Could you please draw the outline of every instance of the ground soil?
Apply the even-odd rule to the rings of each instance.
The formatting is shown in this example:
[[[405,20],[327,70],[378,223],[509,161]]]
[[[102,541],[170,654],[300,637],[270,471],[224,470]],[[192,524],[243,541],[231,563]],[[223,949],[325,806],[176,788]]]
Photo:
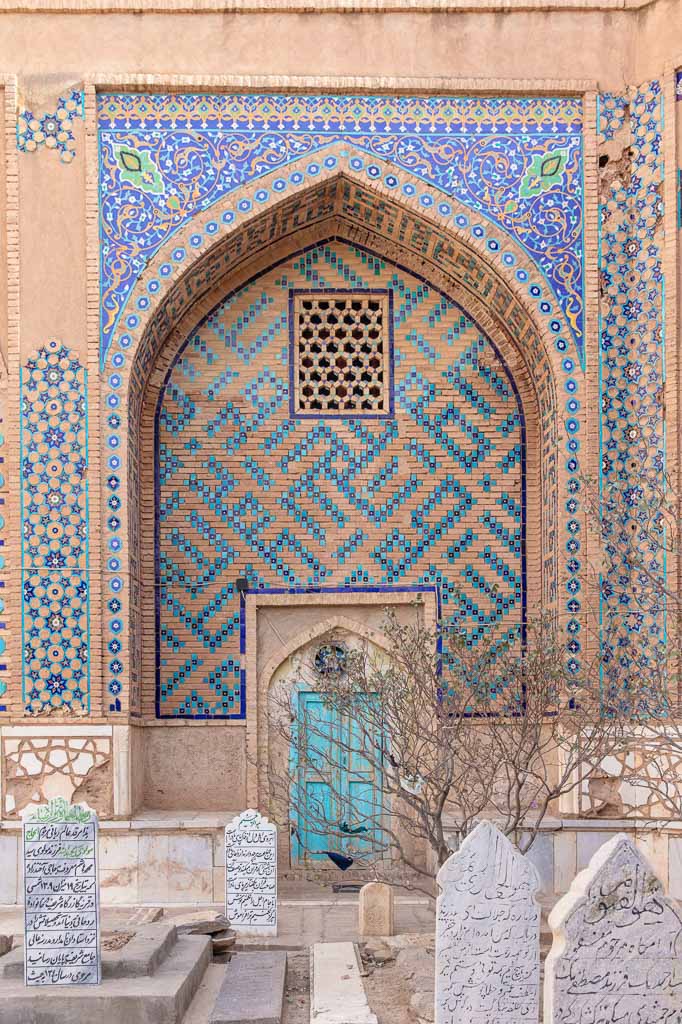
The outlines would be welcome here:
[[[396,965],[395,960],[369,970],[363,980],[368,1001],[372,1010],[376,1015],[380,1024],[414,1024],[415,1019],[409,1009],[409,1001],[412,993],[407,982]]]
[[[282,1024],[309,1024],[310,1017],[309,998],[310,957],[308,949],[299,951],[288,952],[287,973],[287,979],[285,992],[284,1011]]]

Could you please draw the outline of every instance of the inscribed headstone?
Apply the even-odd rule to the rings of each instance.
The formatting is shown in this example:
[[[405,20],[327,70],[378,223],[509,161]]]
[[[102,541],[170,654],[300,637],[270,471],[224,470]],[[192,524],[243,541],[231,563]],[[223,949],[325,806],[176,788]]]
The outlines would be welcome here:
[[[98,836],[96,815],[85,807],[69,804],[61,797],[31,811],[23,821],[24,883],[25,905],[24,970],[26,985],[98,984],[101,980],[101,963],[99,933],[99,894],[97,860]]]
[[[540,909],[535,897],[540,885],[536,869],[493,824],[482,821],[465,839],[439,870],[437,880],[441,890],[437,902],[435,1024],[529,1024],[538,1020],[539,1000],[539,943]]]
[[[602,846],[593,856],[587,868],[576,876],[567,894],[556,904],[549,917],[554,942],[545,964],[544,1024],[592,1024],[599,1021],[627,1024],[679,1024],[682,1019],[682,910],[664,894],[662,885],[645,858],[626,835],[619,834]]]
[[[244,935],[277,935],[277,836],[276,827],[256,811],[248,808],[227,825],[225,832],[226,881],[226,915],[237,933]]]
[[[394,925],[394,903],[392,887],[387,884],[379,882],[371,882],[361,887],[359,895],[359,934],[364,937],[393,935]]]

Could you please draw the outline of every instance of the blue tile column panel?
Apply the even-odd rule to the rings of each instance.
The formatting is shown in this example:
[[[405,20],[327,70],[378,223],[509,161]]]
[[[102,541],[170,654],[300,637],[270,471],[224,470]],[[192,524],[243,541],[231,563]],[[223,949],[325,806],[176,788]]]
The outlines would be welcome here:
[[[39,349],[21,370],[21,473],[23,698],[27,712],[38,712],[47,708],[65,707],[80,711],[90,709],[89,628],[87,524],[88,508],[87,481],[87,374],[76,355],[55,339]]]
[[[604,538],[609,570],[602,580],[601,601],[602,622],[614,631],[605,664],[605,679],[611,668],[620,685],[631,676],[647,672],[666,645],[665,609],[652,599],[650,585],[641,586],[630,569],[633,544],[645,558],[649,578],[665,579],[665,557],[638,516],[663,482],[666,465],[664,408],[665,364],[664,284],[662,262],[663,233],[663,162],[662,149],[663,99],[659,83],[655,81],[622,95],[602,94],[599,104],[599,139],[602,151],[602,183],[600,213],[600,279],[601,494],[618,497],[618,517],[609,517]],[[611,172],[609,152],[623,164]]]

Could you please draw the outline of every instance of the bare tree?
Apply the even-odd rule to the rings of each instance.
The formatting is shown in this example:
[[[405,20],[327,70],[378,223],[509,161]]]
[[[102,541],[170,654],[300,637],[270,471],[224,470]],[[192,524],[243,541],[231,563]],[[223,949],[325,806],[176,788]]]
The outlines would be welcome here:
[[[281,684],[273,694],[269,724],[280,739],[280,748],[292,753],[270,772],[279,782],[279,808],[290,808],[290,826],[302,846],[347,857],[379,877],[395,878],[397,869],[406,868],[411,878],[430,879],[449,854],[448,821],[462,839],[482,816],[490,818],[525,851],[531,846],[545,817],[621,742],[622,721],[616,710],[604,708],[597,671],[575,679],[565,669],[565,642],[550,618],[532,622],[524,645],[491,639],[472,646],[453,626],[434,633],[421,624],[404,625],[388,614],[384,632],[389,646],[378,654],[367,647],[345,655],[314,683],[320,695],[302,715],[297,683]],[[328,649],[343,651],[331,641]]]

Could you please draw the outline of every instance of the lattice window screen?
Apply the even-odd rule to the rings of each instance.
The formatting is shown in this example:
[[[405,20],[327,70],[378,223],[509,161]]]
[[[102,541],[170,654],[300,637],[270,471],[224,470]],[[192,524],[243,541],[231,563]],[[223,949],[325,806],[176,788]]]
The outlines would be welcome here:
[[[296,294],[293,313],[294,326],[292,344],[294,399],[294,411],[299,414],[348,416],[357,415],[387,415],[390,411],[390,355],[388,303],[386,295],[336,292]]]

